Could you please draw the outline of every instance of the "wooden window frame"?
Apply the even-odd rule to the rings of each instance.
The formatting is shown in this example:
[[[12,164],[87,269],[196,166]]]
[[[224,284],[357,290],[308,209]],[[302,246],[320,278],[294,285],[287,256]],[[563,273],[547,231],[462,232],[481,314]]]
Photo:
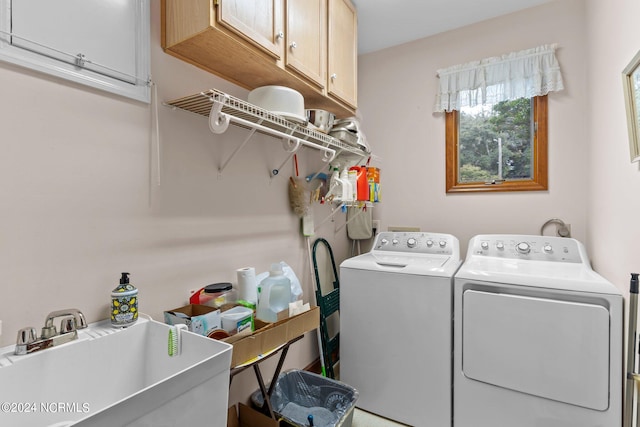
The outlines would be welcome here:
[[[532,153],[534,154],[532,176],[530,180],[506,180],[502,182],[490,183],[481,182],[463,183],[458,182],[458,147],[459,111],[446,112],[446,193],[494,192],[517,191],[548,191],[548,120],[547,95],[533,97],[533,118],[534,125],[533,148]]]

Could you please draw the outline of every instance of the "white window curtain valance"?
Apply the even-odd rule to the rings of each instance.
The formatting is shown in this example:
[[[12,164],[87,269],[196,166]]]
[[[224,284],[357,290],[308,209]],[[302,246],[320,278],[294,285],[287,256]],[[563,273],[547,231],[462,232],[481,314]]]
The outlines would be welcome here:
[[[560,67],[555,55],[557,44],[552,44],[521,51],[475,61],[438,70],[439,84],[439,90],[436,99],[435,112],[449,112],[453,110],[459,110],[463,107],[472,107],[480,105],[491,105],[499,102],[544,95],[554,91],[559,91],[564,88]]]

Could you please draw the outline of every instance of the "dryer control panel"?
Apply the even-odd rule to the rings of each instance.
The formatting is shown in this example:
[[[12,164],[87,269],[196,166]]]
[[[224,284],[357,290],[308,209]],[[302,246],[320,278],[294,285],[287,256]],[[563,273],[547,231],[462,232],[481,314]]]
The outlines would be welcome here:
[[[446,234],[423,232],[381,232],[376,237],[372,251],[395,252],[418,254],[447,255],[459,254],[459,243],[456,237]]]
[[[587,259],[585,250],[581,243],[574,239],[548,236],[518,235],[478,235],[471,240],[467,256],[484,256],[524,260],[582,263]]]

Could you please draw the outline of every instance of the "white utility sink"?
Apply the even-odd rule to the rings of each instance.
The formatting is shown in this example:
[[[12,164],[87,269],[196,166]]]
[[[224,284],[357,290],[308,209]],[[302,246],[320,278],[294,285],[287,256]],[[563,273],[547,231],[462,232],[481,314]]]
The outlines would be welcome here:
[[[141,426],[166,427],[203,425],[225,427],[228,401],[229,379],[232,345],[180,330],[182,338],[181,354],[172,357],[168,356],[168,325],[151,320],[139,319],[137,323],[125,329],[113,329],[108,321],[94,323],[79,331],[78,339],[69,343],[21,356],[14,355],[14,346],[0,348],[0,426],[23,427],[87,427]]]

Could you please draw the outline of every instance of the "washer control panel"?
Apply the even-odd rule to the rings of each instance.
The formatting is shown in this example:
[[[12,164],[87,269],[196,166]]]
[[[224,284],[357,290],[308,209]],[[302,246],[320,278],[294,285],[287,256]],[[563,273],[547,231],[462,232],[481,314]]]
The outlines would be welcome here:
[[[373,251],[417,253],[428,254],[451,255],[458,250],[458,241],[453,235],[423,232],[381,232],[376,237],[374,244]]]
[[[582,263],[584,250],[579,242],[574,239],[548,236],[514,235],[480,235],[474,237],[471,241],[469,249],[469,254],[475,256],[484,256],[517,259],[578,263]]]

